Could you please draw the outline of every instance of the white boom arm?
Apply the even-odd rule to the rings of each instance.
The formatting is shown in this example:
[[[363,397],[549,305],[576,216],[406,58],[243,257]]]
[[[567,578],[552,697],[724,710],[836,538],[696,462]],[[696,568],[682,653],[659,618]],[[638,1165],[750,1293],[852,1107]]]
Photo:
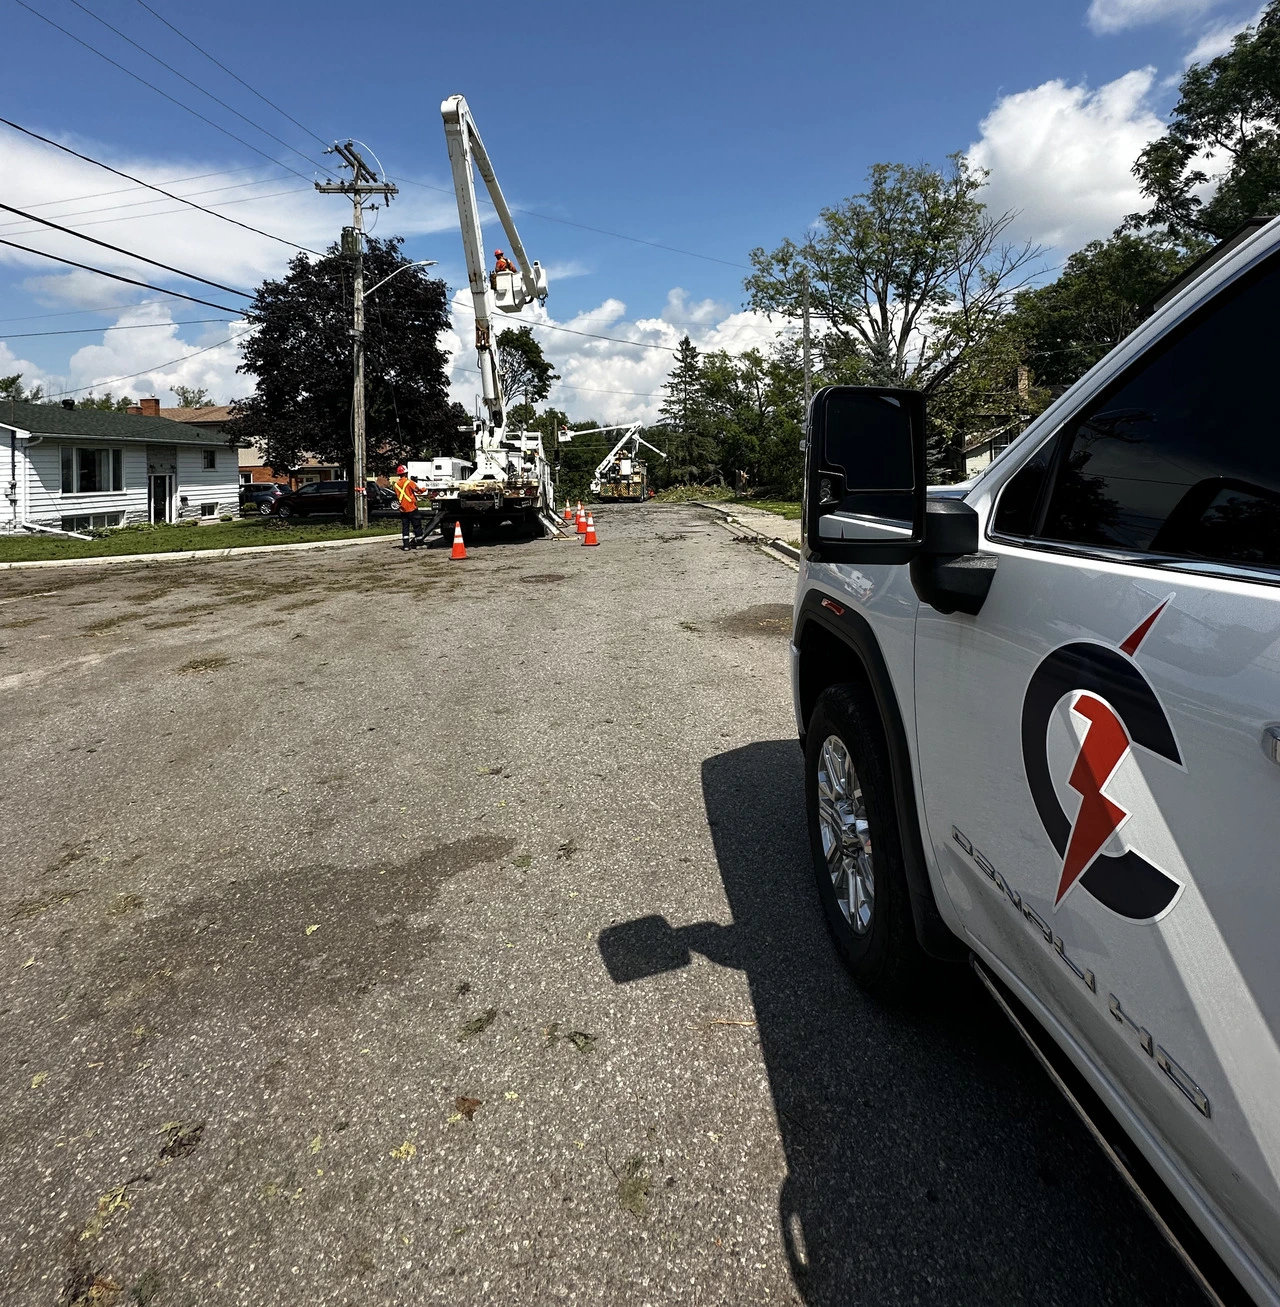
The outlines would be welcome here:
[[[476,345],[482,380],[482,394],[489,428],[503,428],[505,421],[505,408],[494,344],[492,323],[494,308],[513,313],[534,300],[544,301],[548,292],[546,274],[538,262],[529,260],[466,101],[460,94],[445,99],[441,108],[456,197],[468,275],[475,315]],[[474,182],[473,164],[479,169],[521,273],[499,272],[490,283],[486,269],[483,236]]]
[[[622,437],[595,469],[594,479],[598,480],[613,461],[616,456],[629,441],[634,441],[633,452],[638,452],[639,445],[644,445],[665,460],[665,454],[639,436],[642,424],[638,422],[627,427]],[[595,429],[599,431],[618,429],[619,427]],[[592,434],[592,432],[582,432],[577,434]]]

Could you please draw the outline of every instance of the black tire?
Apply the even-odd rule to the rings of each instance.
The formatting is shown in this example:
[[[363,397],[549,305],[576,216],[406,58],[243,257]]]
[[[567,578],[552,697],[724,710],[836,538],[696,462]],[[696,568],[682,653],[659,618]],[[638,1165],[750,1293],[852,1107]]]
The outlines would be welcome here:
[[[294,511],[290,505],[281,503],[275,510],[275,515],[283,518],[287,518],[293,515]]]
[[[826,921],[841,959],[859,987],[881,999],[902,994],[918,978],[924,958],[915,936],[888,756],[879,712],[870,696],[846,684],[825,689],[818,700],[807,729],[805,776],[806,804],[815,878]],[[820,773],[831,774],[824,753],[829,739],[842,745],[854,774],[844,787],[861,796],[861,805],[845,800],[833,808],[847,820],[832,825],[848,832],[829,865],[820,815]],[[855,811],[866,820],[862,832],[870,838],[870,910],[866,913],[866,899],[851,888],[838,894],[837,879],[850,888],[856,879],[848,871],[859,865],[857,832],[848,820]],[[833,746],[832,759],[839,761],[839,749]],[[866,923],[856,930],[854,918]]]
[[[264,500],[260,502],[258,510],[261,516],[269,516],[272,512],[272,504],[270,500]]]

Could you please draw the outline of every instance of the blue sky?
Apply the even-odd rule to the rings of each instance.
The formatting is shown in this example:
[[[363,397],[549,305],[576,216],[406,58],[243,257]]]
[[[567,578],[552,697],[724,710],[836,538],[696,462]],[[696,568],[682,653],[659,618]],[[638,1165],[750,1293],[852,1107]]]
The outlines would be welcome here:
[[[449,183],[438,102],[451,92],[466,94],[518,219],[527,249],[553,271],[544,321],[667,347],[687,328],[703,346],[737,348],[767,342],[777,327],[742,311],[746,251],[802,232],[822,207],[858,190],[867,166],[879,160],[936,161],[958,149],[992,170],[991,203],[1023,210],[1018,232],[1048,246],[1047,268],[1089,237],[1106,234],[1136,202],[1127,170],[1141,144],[1158,132],[1187,57],[1215,53],[1256,8],[1224,0],[1079,0],[1069,3],[768,4],[462,5],[367,3],[355,12],[337,3],[147,0],[153,9],[321,139],[354,137],[367,143],[403,189],[376,229],[404,234],[411,258],[435,258],[453,287],[463,282],[456,218]],[[134,0],[28,0],[29,5],[138,75],[138,82],[12,0],[1,0],[5,35],[4,116],[82,151],[217,206],[245,221],[319,249],[349,218],[345,201],[310,191],[321,144],[204,58]],[[223,324],[172,325],[177,321],[232,316],[157,298],[0,247],[0,334],[96,327],[97,334],[0,339],[0,374],[20,369],[58,390],[154,369],[112,389],[169,396],[171,384],[206,384],[222,402],[249,388],[234,372],[234,345],[194,354],[230,334]],[[288,249],[165,202],[139,204],[145,193],[0,126],[5,202],[79,227],[100,238],[245,290],[282,268]],[[670,355],[661,350],[610,344],[547,329],[538,333],[566,380],[554,398],[576,416],[651,416]],[[0,236],[206,297],[198,287],[4,215]],[[252,121],[245,122],[100,25],[88,9]],[[303,175],[295,176],[156,94],[156,86]],[[461,314],[454,391],[464,402],[473,388]],[[712,257],[699,258],[582,230],[557,218]]]

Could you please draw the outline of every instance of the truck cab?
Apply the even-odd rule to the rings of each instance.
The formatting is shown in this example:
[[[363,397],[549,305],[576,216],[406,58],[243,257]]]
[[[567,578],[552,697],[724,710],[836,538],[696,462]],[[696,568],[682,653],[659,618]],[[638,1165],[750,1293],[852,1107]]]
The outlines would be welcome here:
[[[1184,287],[972,481],[940,489],[927,486],[926,404],[919,392],[836,386],[814,396],[807,432],[803,546],[790,651],[817,891],[841,957],[861,986],[880,995],[919,983],[924,955],[976,959],[1090,1091],[1249,1301],[1280,1305],[1280,873],[1280,420],[1273,381],[1280,352],[1280,222],[1270,223]]]

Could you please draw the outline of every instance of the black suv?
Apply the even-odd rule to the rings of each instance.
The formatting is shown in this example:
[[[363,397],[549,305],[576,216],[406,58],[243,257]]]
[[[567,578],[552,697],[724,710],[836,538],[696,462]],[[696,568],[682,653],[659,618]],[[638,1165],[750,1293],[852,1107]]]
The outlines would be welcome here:
[[[315,481],[303,485],[296,491],[276,499],[271,513],[281,517],[306,516],[312,514],[343,514],[347,512],[348,502],[349,482],[343,481]]]
[[[262,482],[243,485],[239,489],[239,506],[242,515],[270,515],[277,500],[290,492],[287,485],[274,482]]]

